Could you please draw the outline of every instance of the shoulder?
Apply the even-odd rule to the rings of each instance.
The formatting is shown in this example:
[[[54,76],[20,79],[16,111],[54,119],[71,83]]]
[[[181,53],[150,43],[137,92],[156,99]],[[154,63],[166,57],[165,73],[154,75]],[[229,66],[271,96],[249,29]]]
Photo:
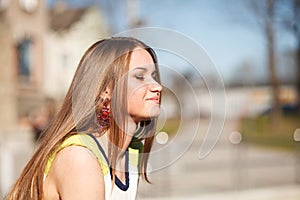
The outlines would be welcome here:
[[[98,196],[104,196],[104,181],[100,166],[97,160],[93,154],[86,148],[81,146],[68,146],[58,152],[53,163],[53,165],[49,175],[53,176],[58,193],[60,194],[62,199],[83,199],[88,197],[88,199],[93,199]]]
[[[62,164],[62,168],[67,166],[68,164],[71,169],[75,169],[79,166],[86,167],[91,167],[94,165],[98,166],[100,170],[100,168],[98,164],[97,159],[93,153],[85,147],[83,146],[71,145],[73,146],[68,146],[59,151],[56,156],[55,160],[53,164]]]
[[[87,134],[75,134],[65,139],[61,145],[59,146],[55,152],[51,154],[47,162],[45,169],[45,175],[47,176],[49,172],[52,167],[53,161],[55,160],[58,153],[65,155],[66,154],[71,154],[72,148],[75,152],[77,148],[74,148],[71,146],[85,147],[83,148],[79,148],[82,149],[86,148],[86,151],[92,154],[94,156],[93,157],[97,158],[98,162],[101,167],[102,172],[104,175],[108,173],[109,172],[109,168],[106,161],[105,157],[101,152],[98,146],[97,141],[91,136]],[[63,150],[64,153],[59,153]],[[67,148],[69,150],[64,150]],[[72,156],[67,156],[70,157]]]

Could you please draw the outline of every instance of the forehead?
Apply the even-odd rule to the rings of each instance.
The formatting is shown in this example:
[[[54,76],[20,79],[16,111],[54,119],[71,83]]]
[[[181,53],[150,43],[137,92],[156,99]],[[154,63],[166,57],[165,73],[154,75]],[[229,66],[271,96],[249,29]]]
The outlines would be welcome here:
[[[154,62],[151,56],[146,50],[142,49],[138,48],[140,49],[136,49],[132,52],[129,66],[129,70],[131,70],[138,67],[147,67],[151,66],[154,67]]]

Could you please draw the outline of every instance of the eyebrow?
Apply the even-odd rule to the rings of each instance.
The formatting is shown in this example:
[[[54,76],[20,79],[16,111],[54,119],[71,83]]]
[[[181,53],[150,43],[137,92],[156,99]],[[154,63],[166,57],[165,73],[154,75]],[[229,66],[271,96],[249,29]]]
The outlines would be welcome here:
[[[148,69],[144,67],[137,67],[132,70],[139,70],[148,71]]]

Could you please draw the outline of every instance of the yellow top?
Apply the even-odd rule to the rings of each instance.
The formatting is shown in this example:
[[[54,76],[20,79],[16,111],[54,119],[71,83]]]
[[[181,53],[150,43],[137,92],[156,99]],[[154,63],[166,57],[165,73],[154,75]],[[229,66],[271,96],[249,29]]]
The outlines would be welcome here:
[[[66,139],[56,151],[49,157],[45,170],[45,176],[47,176],[49,172],[56,155],[59,151],[66,147],[74,145],[76,146],[80,146],[84,147],[88,149],[96,156],[101,168],[103,175],[106,175],[110,170],[110,169],[104,156],[101,152],[97,145],[96,141],[90,136],[84,133],[80,133],[80,134],[73,135]],[[135,149],[129,148],[129,158],[130,164],[137,167],[138,166],[139,158],[139,149]]]

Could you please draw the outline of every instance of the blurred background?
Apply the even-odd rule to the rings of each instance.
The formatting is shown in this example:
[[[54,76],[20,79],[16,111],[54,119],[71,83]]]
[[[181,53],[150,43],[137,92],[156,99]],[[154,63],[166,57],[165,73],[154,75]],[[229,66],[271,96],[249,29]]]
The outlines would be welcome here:
[[[0,197],[4,196],[18,176],[38,144],[36,140],[59,108],[68,88],[77,65],[84,51],[95,41],[132,28],[149,27],[167,28],[184,34],[203,47],[215,65],[225,85],[226,93],[226,118],[220,139],[210,154],[205,159],[199,159],[198,154],[211,120],[210,93],[204,82],[214,82],[217,76],[212,69],[204,66],[201,72],[203,76],[195,75],[189,63],[158,51],[159,62],[180,71],[194,88],[201,113],[189,106],[188,94],[176,78],[162,71],[163,82],[187,97],[182,111],[189,114],[189,123],[183,123],[184,129],[179,129],[180,117],[175,95],[165,88],[163,105],[168,111],[167,119],[155,144],[157,148],[166,145],[176,136],[185,141],[185,134],[178,130],[193,131],[199,125],[198,133],[185,153],[171,165],[149,175],[152,185],[141,181],[137,199],[263,199],[300,199],[300,112],[299,108],[300,76],[300,0],[213,0],[209,1],[199,0],[49,0],[0,0],[0,86]],[[161,155],[161,159],[171,155],[171,151]]]

